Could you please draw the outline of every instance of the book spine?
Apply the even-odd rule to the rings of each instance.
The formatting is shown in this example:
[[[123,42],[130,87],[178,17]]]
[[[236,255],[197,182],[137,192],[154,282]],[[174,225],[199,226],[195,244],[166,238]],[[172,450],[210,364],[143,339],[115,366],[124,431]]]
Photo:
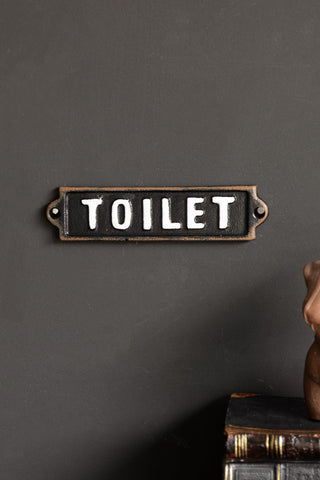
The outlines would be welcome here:
[[[314,435],[310,436],[302,435],[290,435],[250,433],[243,433],[239,434],[229,434],[227,438],[226,447],[226,461],[243,461],[252,462],[257,461],[284,460],[316,460],[320,461],[320,435]]]
[[[271,480],[319,480],[320,476],[320,466],[318,463],[300,462],[286,462],[282,463],[267,463],[253,464],[251,463],[225,464],[224,471],[224,480],[250,479]]]

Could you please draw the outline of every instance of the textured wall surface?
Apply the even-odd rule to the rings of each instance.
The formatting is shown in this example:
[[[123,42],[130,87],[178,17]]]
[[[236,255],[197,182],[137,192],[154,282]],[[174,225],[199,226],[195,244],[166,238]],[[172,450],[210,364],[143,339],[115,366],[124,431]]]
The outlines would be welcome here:
[[[0,53],[1,109],[0,137],[2,224],[1,252],[2,296],[0,343],[0,480],[74,480],[181,479],[192,472],[194,478],[219,478],[223,441],[222,430],[227,398],[233,390],[301,396],[304,358],[313,336],[301,317],[301,304],[305,290],[302,275],[303,264],[319,256],[320,219],[319,194],[320,158],[320,66],[319,1],[239,0],[127,0],[123,1],[81,0],[4,0],[1,5]],[[178,244],[60,243],[57,232],[43,215],[46,204],[57,197],[57,186],[143,186],[236,185],[257,183],[259,196],[269,204],[270,217],[257,231],[257,240],[248,243]]]

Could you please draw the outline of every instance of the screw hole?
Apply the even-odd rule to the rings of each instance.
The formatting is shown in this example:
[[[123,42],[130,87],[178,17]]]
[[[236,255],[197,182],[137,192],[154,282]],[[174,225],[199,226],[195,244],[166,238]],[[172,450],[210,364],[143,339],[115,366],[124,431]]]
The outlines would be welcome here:
[[[264,217],[266,213],[265,208],[262,206],[260,206],[256,208],[254,212],[255,216],[260,219]]]
[[[50,211],[50,216],[54,219],[55,219],[59,218],[60,214],[60,210],[56,207],[53,207]]]

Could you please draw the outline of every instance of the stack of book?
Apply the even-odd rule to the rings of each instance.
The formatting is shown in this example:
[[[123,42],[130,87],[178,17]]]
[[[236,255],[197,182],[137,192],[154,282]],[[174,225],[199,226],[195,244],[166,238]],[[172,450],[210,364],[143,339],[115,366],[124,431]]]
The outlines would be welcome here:
[[[225,433],[227,437],[224,470],[225,480],[320,480],[320,422],[309,420],[306,409],[304,399],[300,398],[277,397],[252,394],[233,394],[230,399],[226,418]]]

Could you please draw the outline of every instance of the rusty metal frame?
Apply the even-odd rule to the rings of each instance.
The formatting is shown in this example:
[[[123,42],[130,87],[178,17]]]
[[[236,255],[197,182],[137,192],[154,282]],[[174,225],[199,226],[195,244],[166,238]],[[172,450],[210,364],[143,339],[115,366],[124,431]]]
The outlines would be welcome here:
[[[212,241],[249,241],[256,238],[256,228],[265,221],[268,216],[268,208],[265,202],[260,199],[257,194],[257,186],[252,185],[250,186],[229,186],[197,187],[69,187],[63,186],[59,187],[59,198],[50,203],[47,208],[46,213],[47,219],[55,226],[59,229],[59,236],[61,241],[110,241],[119,242],[129,241],[134,242],[149,241],[197,241],[203,242]],[[231,237],[226,236],[222,237],[206,237],[188,236],[183,237],[179,236],[161,237],[146,236],[126,237],[69,237],[64,235],[64,231],[62,223],[59,218],[52,218],[50,211],[55,208],[59,208],[60,203],[63,203],[67,193],[72,192],[90,191],[115,192],[168,191],[212,191],[244,191],[249,193],[255,202],[255,208],[263,207],[265,213],[262,218],[256,218],[255,224],[251,225],[247,235],[242,237]]]

